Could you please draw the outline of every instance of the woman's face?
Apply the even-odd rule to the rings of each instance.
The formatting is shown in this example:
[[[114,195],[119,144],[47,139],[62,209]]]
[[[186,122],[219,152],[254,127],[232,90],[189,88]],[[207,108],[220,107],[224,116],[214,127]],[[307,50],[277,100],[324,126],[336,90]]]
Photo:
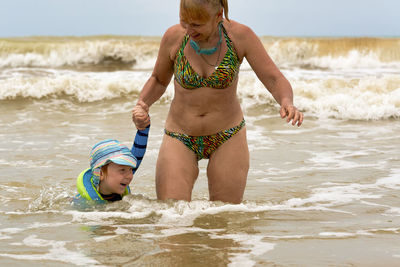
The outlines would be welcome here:
[[[205,12],[207,12],[210,18],[207,20],[185,18],[185,16],[183,16],[181,11],[180,18],[180,23],[183,28],[186,29],[186,33],[196,42],[203,41],[207,41],[216,31],[219,20],[218,21],[219,15],[214,13],[216,12],[212,12],[210,7],[205,7]]]
[[[122,195],[125,191],[126,187],[129,185],[133,178],[132,167],[118,164],[112,162],[107,165],[107,174],[101,173],[100,176],[100,193],[107,195],[108,194],[116,193]]]

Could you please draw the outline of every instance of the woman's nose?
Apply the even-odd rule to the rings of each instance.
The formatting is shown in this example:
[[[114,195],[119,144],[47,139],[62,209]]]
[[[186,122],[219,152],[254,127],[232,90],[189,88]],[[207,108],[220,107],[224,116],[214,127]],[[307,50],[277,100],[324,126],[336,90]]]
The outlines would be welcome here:
[[[188,28],[186,28],[186,34],[188,35],[192,35],[190,34],[194,32]]]
[[[186,33],[189,35],[193,34],[195,32],[193,28],[194,27],[192,27],[188,25],[184,28],[186,29]]]

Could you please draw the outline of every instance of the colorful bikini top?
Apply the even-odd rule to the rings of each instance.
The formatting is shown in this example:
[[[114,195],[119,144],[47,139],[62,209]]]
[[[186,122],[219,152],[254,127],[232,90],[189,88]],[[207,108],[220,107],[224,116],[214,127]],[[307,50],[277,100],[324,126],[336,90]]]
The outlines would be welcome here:
[[[237,54],[232,42],[229,37],[224,27],[222,26],[223,31],[227,46],[227,51],[222,61],[212,74],[206,78],[201,76],[195,72],[184,54],[184,49],[189,39],[189,35],[185,35],[179,50],[177,52],[174,64],[174,69],[175,79],[184,89],[194,89],[202,87],[206,87],[218,89],[223,89],[228,87],[233,81],[239,71],[240,66],[240,62]]]

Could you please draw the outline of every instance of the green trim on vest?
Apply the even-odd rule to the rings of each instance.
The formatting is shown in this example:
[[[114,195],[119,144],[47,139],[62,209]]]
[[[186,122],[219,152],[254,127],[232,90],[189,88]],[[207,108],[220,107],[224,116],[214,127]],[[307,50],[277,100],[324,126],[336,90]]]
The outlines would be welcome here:
[[[78,192],[84,199],[94,201],[98,201],[100,200],[105,201],[101,196],[96,187],[93,183],[93,176],[91,176],[90,181],[90,185],[87,184],[89,183],[86,183],[86,187],[85,188],[84,180],[84,176],[86,172],[90,171],[90,168],[86,169],[80,173],[77,179],[77,190]],[[89,190],[96,193],[98,195],[96,196],[90,195],[88,191]],[[90,190],[87,186],[91,186],[92,188],[92,190]]]

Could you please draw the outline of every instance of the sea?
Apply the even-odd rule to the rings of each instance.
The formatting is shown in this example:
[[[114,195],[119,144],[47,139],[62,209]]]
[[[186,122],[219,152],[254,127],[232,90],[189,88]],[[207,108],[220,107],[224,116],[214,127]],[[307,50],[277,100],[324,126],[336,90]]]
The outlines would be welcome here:
[[[92,145],[103,139],[114,138],[131,147],[136,130],[131,120],[131,111],[144,84],[150,76],[158,53],[161,37],[126,36],[40,37],[0,38],[0,266],[7,266],[327,266],[400,266],[400,38],[368,38],[332,37],[318,38],[260,37],[269,54],[294,88],[294,104],[306,115],[302,127],[294,127],[280,118],[278,105],[245,60],[239,73],[238,96],[246,119],[250,159],[250,168],[243,202],[238,205],[209,201],[206,172],[207,160],[199,161],[200,173],[194,189],[192,201],[158,201],[155,192],[155,166],[168,110],[174,94],[172,81],[162,98],[150,108],[151,127],[147,153],[131,184],[132,193],[121,201],[77,211],[70,203],[76,192],[76,178],[82,170],[89,167],[89,155]]]

